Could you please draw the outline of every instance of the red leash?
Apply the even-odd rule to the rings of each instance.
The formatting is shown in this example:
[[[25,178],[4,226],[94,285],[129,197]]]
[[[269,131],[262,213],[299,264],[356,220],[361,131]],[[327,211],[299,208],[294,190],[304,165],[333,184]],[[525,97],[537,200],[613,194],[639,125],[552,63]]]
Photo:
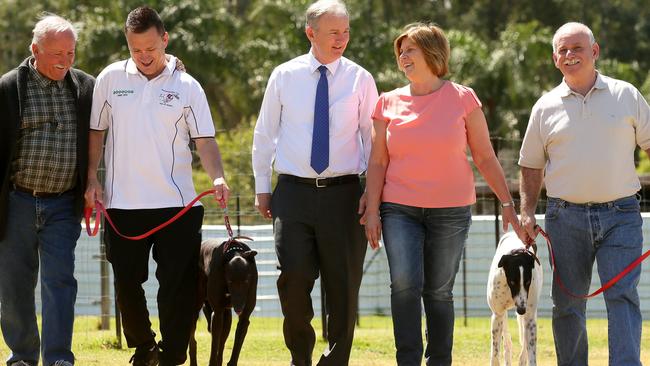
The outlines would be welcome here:
[[[141,235],[133,236],[127,236],[123,234],[116,228],[103,204],[96,200],[95,203],[96,208],[94,228],[91,231],[90,219],[92,212],[92,208],[85,208],[84,212],[86,229],[89,236],[94,236],[98,233],[101,220],[101,214],[103,213],[106,220],[117,234],[123,238],[131,240],[139,240],[144,239],[174,222],[192,208],[195,203],[202,198],[207,195],[214,193],[216,189],[209,189],[200,194],[189,203],[184,208],[171,218],[165,222]],[[230,225],[227,207],[224,200],[222,198],[219,202],[222,209],[224,209],[224,219],[229,238],[233,239],[233,232]]]
[[[647,251],[624,269],[617,275],[611,279],[600,288],[589,295],[577,295],[568,290],[561,280],[559,274],[556,273],[556,264],[550,239],[547,233],[540,227],[536,226],[539,230],[540,233],[546,240],[551,260],[552,269],[555,274],[555,278],[557,283],[564,292],[572,297],[585,299],[593,297],[607,290],[647,258],[650,254],[650,250]]]

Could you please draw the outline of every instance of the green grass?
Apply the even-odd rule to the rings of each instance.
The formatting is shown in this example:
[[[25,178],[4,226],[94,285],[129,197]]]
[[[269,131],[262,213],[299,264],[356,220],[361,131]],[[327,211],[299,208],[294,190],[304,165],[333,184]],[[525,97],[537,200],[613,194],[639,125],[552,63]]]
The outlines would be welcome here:
[[[124,348],[117,350],[114,323],[112,330],[104,331],[98,330],[98,319],[94,317],[78,317],[75,326],[74,350],[78,365],[127,365],[132,351]],[[285,366],[289,364],[290,356],[284,345],[281,328],[282,324],[280,318],[253,318],[240,359],[240,365],[265,366]],[[389,317],[363,317],[356,331],[350,365],[369,366],[383,366],[394,365],[394,348],[391,321]],[[466,327],[462,319],[458,319],[455,330],[454,364],[465,366],[483,366],[489,363],[489,345],[490,341],[489,318],[469,318]],[[603,319],[595,319],[588,322],[590,341],[590,366],[607,365],[607,321]],[[556,365],[550,319],[545,318],[538,321],[538,365]],[[210,335],[206,330],[205,319],[198,326],[197,337],[200,365],[207,365],[209,354]],[[644,326],[644,337],[642,341],[642,362],[650,364],[650,322],[645,321]],[[513,359],[517,357],[519,351],[516,320],[510,319],[510,330],[514,342]],[[313,359],[316,360],[325,345],[320,336],[320,322],[314,321],[318,337]],[[0,357],[5,358],[9,352],[4,342],[0,342]],[[232,333],[227,344],[226,357],[229,357],[232,340]]]

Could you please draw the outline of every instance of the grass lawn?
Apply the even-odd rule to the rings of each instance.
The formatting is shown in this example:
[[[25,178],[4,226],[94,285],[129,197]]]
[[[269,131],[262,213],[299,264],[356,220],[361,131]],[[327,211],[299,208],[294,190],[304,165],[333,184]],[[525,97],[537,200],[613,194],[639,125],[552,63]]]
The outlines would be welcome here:
[[[98,330],[98,317],[78,317],[75,326],[74,350],[78,365],[127,365],[133,350],[117,349],[116,344],[115,329],[104,331]],[[253,318],[240,358],[240,366],[285,366],[289,364],[290,356],[284,345],[282,334],[282,324],[280,318]],[[350,365],[371,366],[395,365],[392,326],[390,317],[363,317],[356,331]],[[466,327],[462,319],[458,319],[455,330],[454,364],[465,366],[484,366],[489,364],[489,345],[490,341],[489,318],[470,318]],[[590,366],[604,366],[608,364],[607,337],[607,322],[603,319],[595,319],[588,322],[590,341]],[[555,365],[555,358],[550,319],[540,319],[538,323],[538,365]],[[198,326],[197,337],[200,365],[207,365],[210,340],[203,318]],[[642,346],[642,361],[650,365],[650,322],[644,322]],[[515,319],[510,319],[510,329],[514,342],[513,359],[518,356],[518,335]],[[320,338],[320,322],[314,321],[318,339],[315,349],[314,362],[326,345]],[[226,356],[229,357],[235,328],[233,319],[232,333],[226,346]],[[4,361],[9,352],[4,342],[0,342],[0,356]]]

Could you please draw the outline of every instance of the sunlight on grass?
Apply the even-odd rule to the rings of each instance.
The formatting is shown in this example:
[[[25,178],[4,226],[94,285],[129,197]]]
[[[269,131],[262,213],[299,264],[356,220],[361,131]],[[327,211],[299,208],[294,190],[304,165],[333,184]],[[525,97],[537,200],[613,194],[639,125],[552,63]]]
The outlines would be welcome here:
[[[125,339],[120,350],[117,346],[117,340],[113,321],[111,330],[98,330],[98,317],[77,317],[75,325],[74,351],[79,365],[126,365],[133,351],[126,348]],[[240,358],[240,365],[265,366],[285,366],[289,364],[290,358],[282,337],[282,320],[278,318],[253,318]],[[391,317],[368,317],[360,318],[360,324],[356,330],[350,365],[371,366],[386,366],[395,364]],[[463,326],[463,319],[457,319],[454,340],[454,364],[466,366],[483,366],[489,363],[489,318],[469,318],[467,326]],[[607,339],[607,321],[603,319],[595,319],[588,322],[590,341],[590,366],[604,366],[608,364]],[[540,319],[538,323],[538,365],[555,365],[555,356],[550,319]],[[206,365],[209,357],[210,336],[206,328],[206,321],[202,318],[197,326],[198,357],[200,365]],[[642,341],[642,361],[650,364],[650,350],[647,346],[650,342],[650,322],[646,321],[644,325],[644,337]],[[517,326],[516,321],[512,315],[509,325],[513,340],[513,358],[517,358],[519,350]],[[314,363],[325,347],[325,343],[320,336],[321,332],[320,322],[315,319],[314,324],[318,340],[314,352]],[[233,319],[232,333],[226,345],[226,360],[230,355],[236,319]],[[0,357],[7,358],[8,350],[4,342],[0,342]],[[158,327],[157,319],[153,319],[154,329]]]

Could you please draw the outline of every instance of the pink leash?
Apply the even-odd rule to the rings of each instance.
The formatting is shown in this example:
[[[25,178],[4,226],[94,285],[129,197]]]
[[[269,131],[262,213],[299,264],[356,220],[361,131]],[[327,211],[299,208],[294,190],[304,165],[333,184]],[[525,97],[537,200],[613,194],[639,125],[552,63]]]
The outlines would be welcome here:
[[[555,260],[550,239],[547,233],[540,227],[536,226],[539,230],[540,233],[546,240],[551,260],[552,269],[555,275],[556,282],[565,293],[573,297],[587,299],[595,296],[607,290],[647,258],[650,254],[650,250],[646,251],[645,253],[630,264],[617,275],[611,279],[599,289],[588,295],[577,295],[568,290],[561,280],[559,274],[557,274]]]
[[[93,209],[91,208],[85,208],[84,212],[86,229],[89,236],[94,236],[98,233],[101,220],[101,214],[103,214],[106,220],[117,234],[123,238],[131,240],[140,240],[146,238],[169,225],[185,214],[185,213],[191,209],[196,202],[205,196],[214,193],[216,189],[210,189],[201,193],[180,211],[167,221],[140,235],[134,236],[128,236],[123,234],[116,228],[103,204],[96,200],[95,203],[95,221],[94,226],[91,230],[90,219]],[[233,232],[229,220],[227,207],[223,197],[219,202],[221,207],[224,211],[224,218],[225,224],[230,240],[233,240]]]

